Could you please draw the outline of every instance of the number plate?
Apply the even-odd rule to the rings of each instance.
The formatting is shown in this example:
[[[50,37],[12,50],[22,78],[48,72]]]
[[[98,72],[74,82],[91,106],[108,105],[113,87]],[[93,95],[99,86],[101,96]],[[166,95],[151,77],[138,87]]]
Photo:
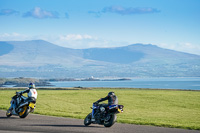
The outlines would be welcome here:
[[[34,108],[35,104],[31,102],[29,105],[31,108]]]
[[[124,112],[118,108],[118,112],[120,113]]]

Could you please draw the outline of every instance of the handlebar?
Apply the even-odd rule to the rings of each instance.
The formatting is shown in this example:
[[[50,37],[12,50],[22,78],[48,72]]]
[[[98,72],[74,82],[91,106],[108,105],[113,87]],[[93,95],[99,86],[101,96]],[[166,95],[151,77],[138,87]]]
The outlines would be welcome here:
[[[92,104],[98,106],[100,104],[97,102],[95,102]]]
[[[17,97],[18,96],[22,95],[22,93],[18,92],[16,92]]]

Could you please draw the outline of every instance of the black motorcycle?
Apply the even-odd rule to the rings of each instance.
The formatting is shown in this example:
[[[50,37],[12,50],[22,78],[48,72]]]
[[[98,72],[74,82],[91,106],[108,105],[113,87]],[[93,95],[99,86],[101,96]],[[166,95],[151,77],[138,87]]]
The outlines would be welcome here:
[[[10,107],[7,111],[6,114],[7,117],[9,117],[13,115],[19,116],[21,118],[25,118],[30,112],[34,112],[36,101],[36,99],[32,98],[28,98],[17,92],[16,91],[16,95],[12,97],[12,99],[10,103],[11,103],[11,105],[12,107],[12,104],[14,104],[18,107],[14,108],[12,108]]]
[[[110,127],[116,122],[117,118],[116,114],[118,113],[122,113],[123,111],[123,107],[125,106],[121,105],[111,105],[106,108],[105,108],[103,104],[93,104],[93,107],[90,109],[92,109],[92,113],[89,113],[84,120],[84,125],[87,126],[91,124],[97,124],[104,125],[106,127]]]

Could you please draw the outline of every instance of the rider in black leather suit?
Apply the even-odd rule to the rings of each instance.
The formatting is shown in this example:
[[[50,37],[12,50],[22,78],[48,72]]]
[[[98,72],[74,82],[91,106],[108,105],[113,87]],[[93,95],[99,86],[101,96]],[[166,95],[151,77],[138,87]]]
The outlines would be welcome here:
[[[109,92],[107,96],[104,98],[102,98],[95,102],[94,104],[107,100],[108,100],[108,104],[107,105],[105,104],[107,107],[111,105],[118,105],[118,99],[116,95],[115,96],[114,92]],[[105,106],[104,105],[104,107],[105,107]]]

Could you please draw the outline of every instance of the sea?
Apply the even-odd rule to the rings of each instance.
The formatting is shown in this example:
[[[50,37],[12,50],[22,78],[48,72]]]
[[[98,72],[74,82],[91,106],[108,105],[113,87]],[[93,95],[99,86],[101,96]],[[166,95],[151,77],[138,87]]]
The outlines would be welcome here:
[[[141,88],[160,89],[174,89],[193,90],[200,90],[200,77],[189,77],[171,78],[166,77],[162,78],[131,78],[131,80],[112,80],[88,81],[67,81],[49,82],[55,87],[100,87],[119,88]]]

